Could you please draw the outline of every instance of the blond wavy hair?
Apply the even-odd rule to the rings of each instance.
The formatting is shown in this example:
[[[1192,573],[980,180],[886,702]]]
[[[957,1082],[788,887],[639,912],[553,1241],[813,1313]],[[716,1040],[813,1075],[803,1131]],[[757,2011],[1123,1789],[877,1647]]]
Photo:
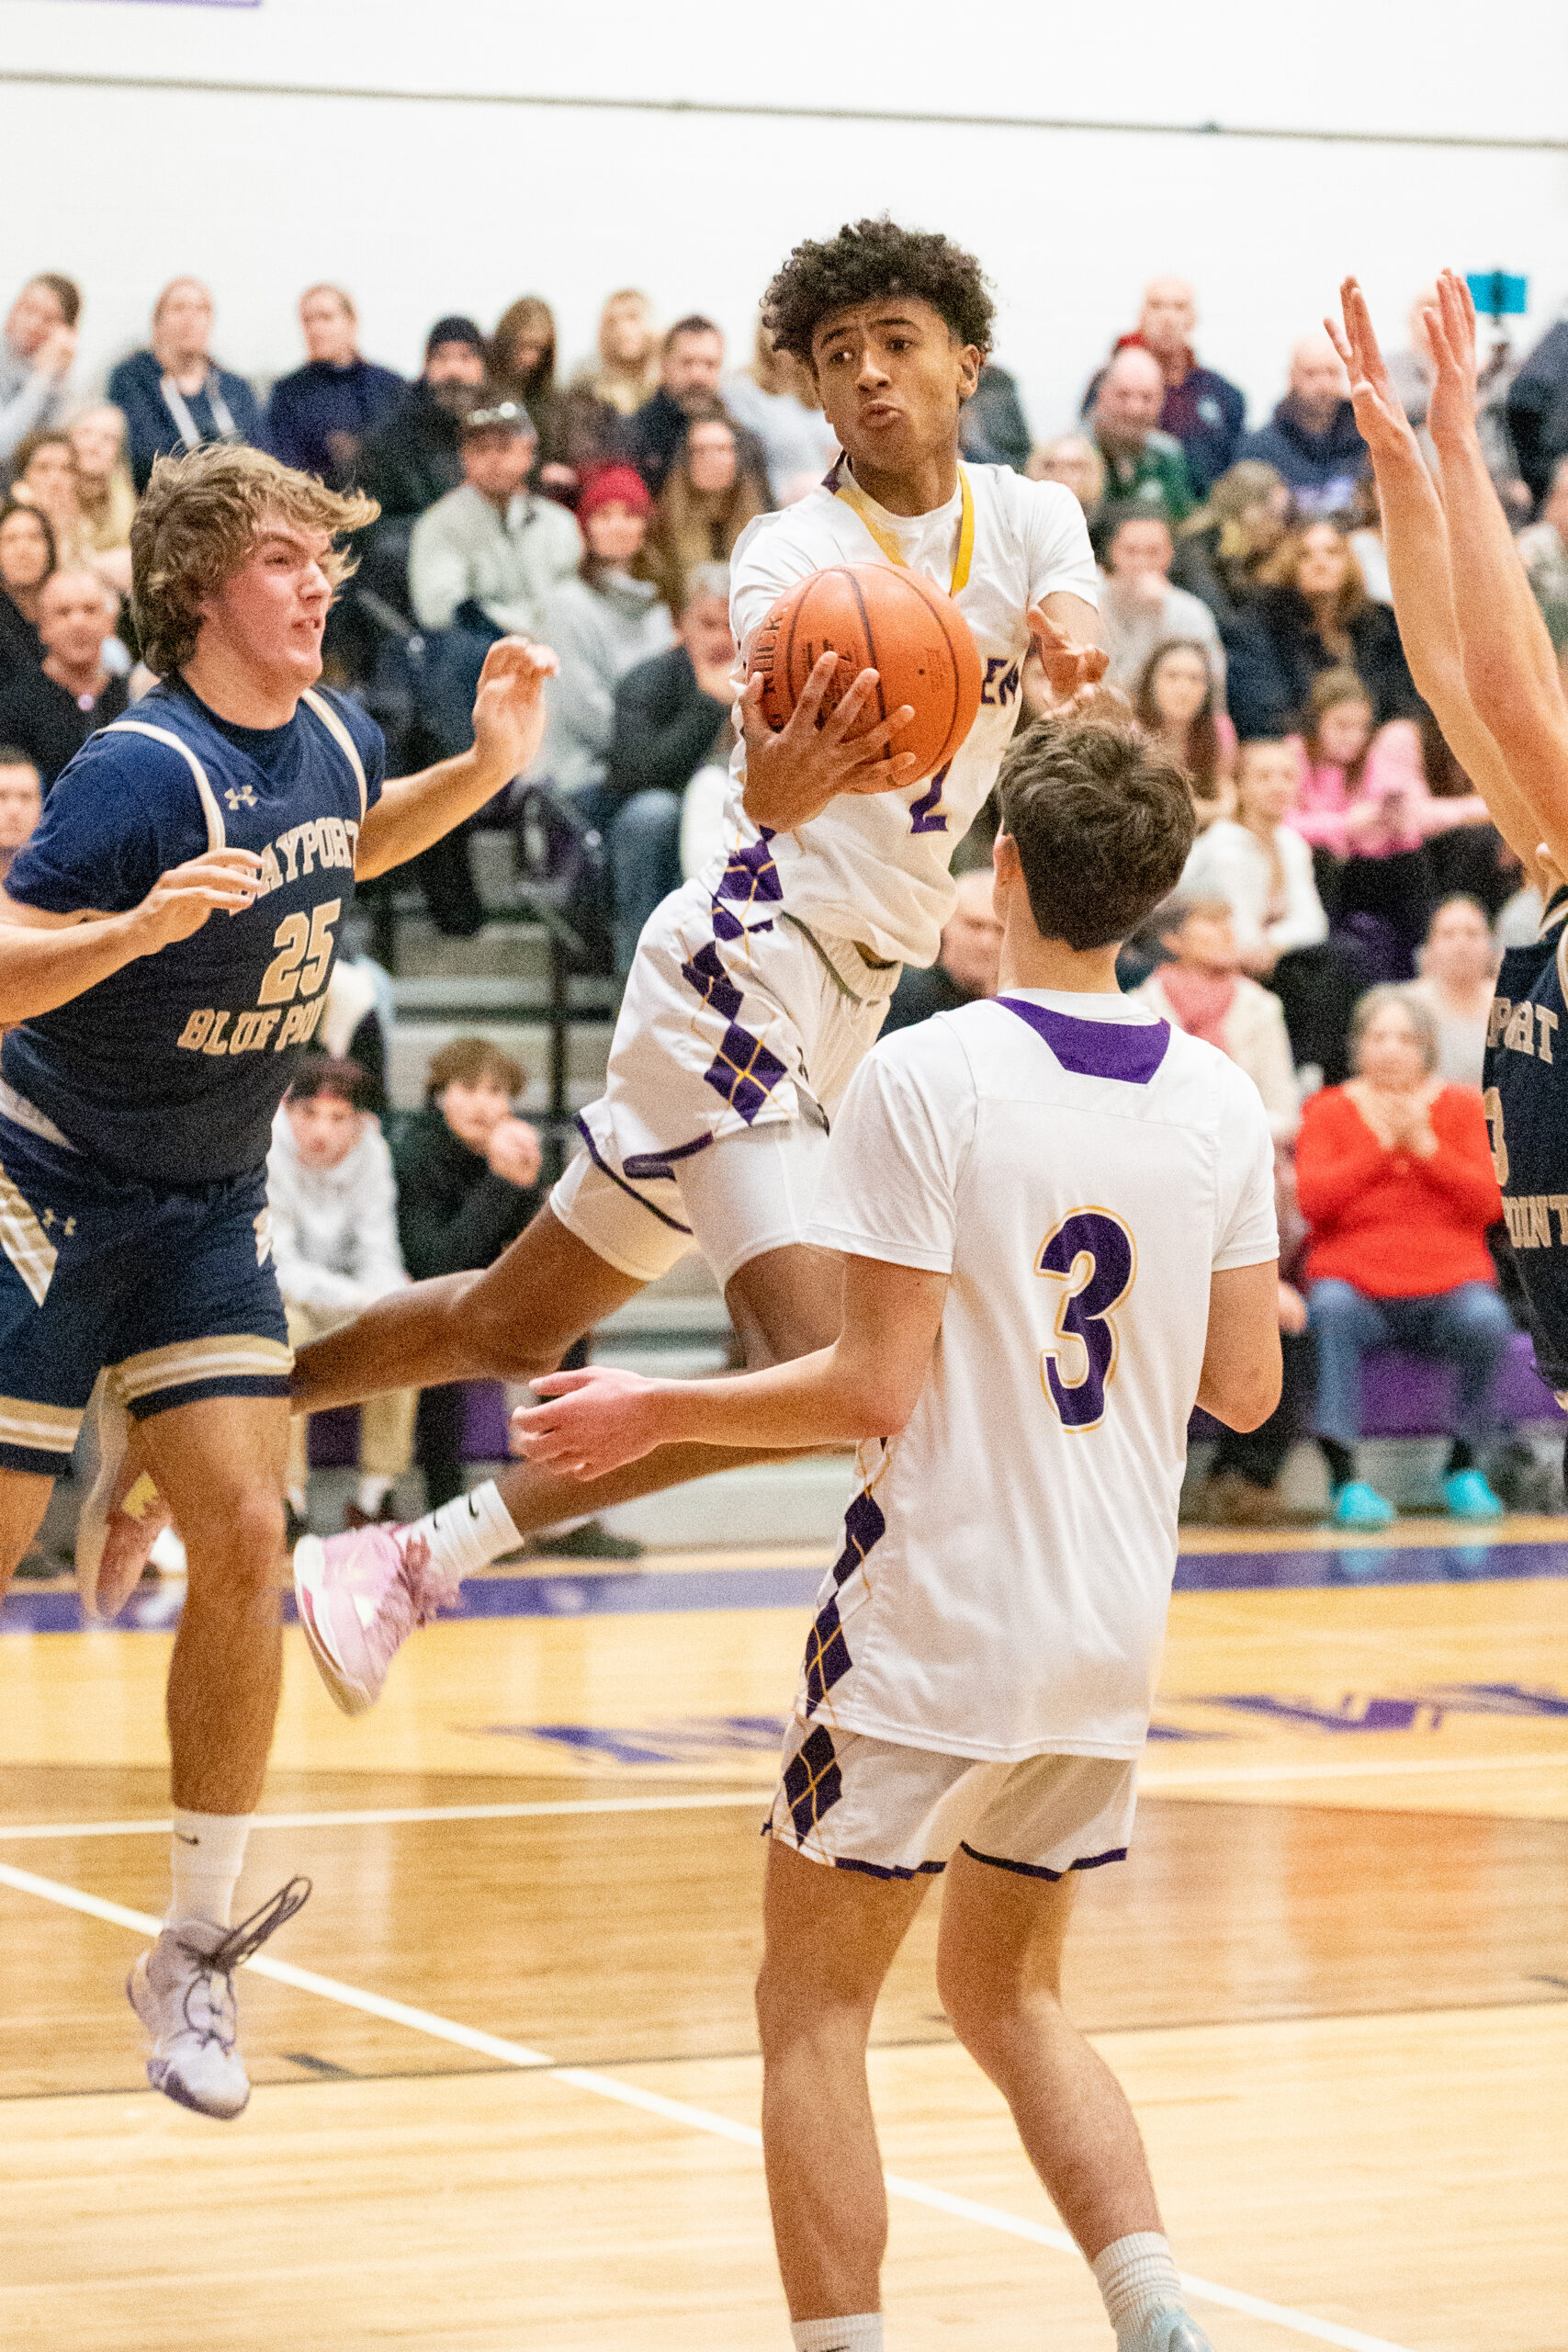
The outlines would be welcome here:
[[[145,662],[158,675],[169,675],[192,657],[202,623],[201,605],[245,564],[265,527],[276,519],[309,531],[339,535],[366,528],[380,513],[377,502],[355,491],[340,495],[315,479],[251,447],[211,442],[182,456],[158,458],[131,525],[132,609]],[[354,557],[333,545],[321,566],[336,591],[356,568]]]

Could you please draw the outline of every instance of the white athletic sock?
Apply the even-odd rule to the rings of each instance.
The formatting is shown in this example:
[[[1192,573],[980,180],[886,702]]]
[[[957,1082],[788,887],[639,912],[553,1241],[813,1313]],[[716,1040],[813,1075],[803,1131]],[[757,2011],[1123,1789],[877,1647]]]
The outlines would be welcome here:
[[[1184,2308],[1180,2286],[1168,2240],[1156,2232],[1127,2234],[1106,2247],[1091,2266],[1111,2323],[1117,2335],[1119,2352],[1128,2352],[1145,2324],[1161,2311]]]
[[[164,1923],[171,1926],[192,1920],[204,1920],[225,1928],[231,1924],[231,1901],[243,1863],[252,1815],[223,1815],[175,1808],[171,1849],[173,1894]]]
[[[379,1511],[395,1481],[385,1475],[366,1473],[361,1476],[357,1495],[357,1508],[372,1517]]]
[[[883,2318],[880,2312],[846,2317],[811,2320],[791,2324],[795,2352],[883,2352]]]
[[[524,1539],[511,1518],[493,1481],[487,1480],[468,1493],[459,1496],[415,1522],[413,1531],[424,1536],[430,1545],[432,1564],[449,1577],[461,1578],[474,1573],[502,1555],[519,1546]]]

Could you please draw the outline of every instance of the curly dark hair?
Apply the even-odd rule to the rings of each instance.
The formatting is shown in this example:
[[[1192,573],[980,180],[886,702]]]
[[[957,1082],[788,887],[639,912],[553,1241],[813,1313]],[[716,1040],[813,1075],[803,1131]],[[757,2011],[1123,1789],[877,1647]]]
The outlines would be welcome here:
[[[977,259],[940,233],[905,230],[887,219],[868,219],[842,226],[831,242],[807,241],[796,247],[769,286],[763,298],[762,320],[776,346],[813,366],[813,336],[823,320],[845,309],[885,295],[921,299],[934,309],[963,345],[976,346],[983,358],[989,353],[995,308]]]

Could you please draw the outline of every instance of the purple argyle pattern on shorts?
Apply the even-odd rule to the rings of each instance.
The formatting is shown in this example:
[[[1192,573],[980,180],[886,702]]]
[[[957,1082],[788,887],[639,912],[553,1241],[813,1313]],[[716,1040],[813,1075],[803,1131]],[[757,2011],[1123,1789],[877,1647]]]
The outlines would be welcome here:
[[[806,1645],[805,1674],[807,1715],[813,1713],[831,1687],[848,1672],[852,1661],[836,1597],[829,1599],[815,1619]],[[860,1567],[886,1530],[886,1519],[868,1491],[861,1493],[851,1505],[845,1518],[845,1545],[831,1572],[835,1587],[840,1589]]]
[[[724,966],[716,943],[711,942],[682,966],[682,975],[688,984],[728,1022],[733,1022],[741,1008],[742,993]]]
[[[842,1795],[841,1778],[830,1736],[820,1724],[811,1731],[784,1772],[783,1788],[798,1838],[805,1839]]]
[[[846,1513],[844,1524],[845,1545],[832,1570],[835,1584],[841,1588],[886,1532],[886,1519],[869,1491],[863,1491],[852,1501]]]
[[[766,1102],[773,1088],[785,1074],[785,1065],[737,1020],[743,1002],[742,991],[724,965],[716,941],[708,943],[682,966],[682,978],[728,1023],[718,1053],[704,1076],[706,1080],[749,1125]]]
[[[783,900],[783,888],[769,845],[773,834],[763,828],[757,842],[734,850],[729,858],[716,892],[713,921],[718,937],[729,939],[739,936],[750,927],[720,902],[737,902],[744,911],[765,903],[777,904]]]

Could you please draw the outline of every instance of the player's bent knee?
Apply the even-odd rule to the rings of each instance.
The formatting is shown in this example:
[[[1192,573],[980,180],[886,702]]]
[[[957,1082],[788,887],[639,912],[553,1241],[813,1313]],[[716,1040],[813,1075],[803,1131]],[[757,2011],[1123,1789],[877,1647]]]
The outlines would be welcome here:
[[[285,1540],[285,1519],[282,1497],[268,1485],[257,1484],[224,1497],[212,1497],[210,1509],[175,1512],[194,1563],[204,1557],[221,1558],[226,1576],[268,1587]]]

